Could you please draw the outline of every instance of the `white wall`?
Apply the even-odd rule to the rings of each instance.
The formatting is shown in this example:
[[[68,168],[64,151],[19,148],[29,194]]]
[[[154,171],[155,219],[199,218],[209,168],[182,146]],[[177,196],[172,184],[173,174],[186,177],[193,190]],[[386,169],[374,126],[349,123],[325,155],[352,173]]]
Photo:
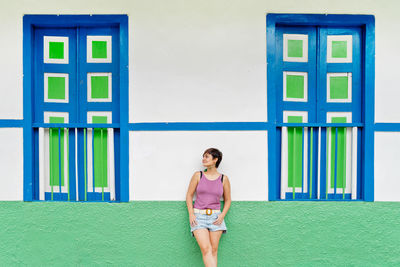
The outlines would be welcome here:
[[[0,200],[23,200],[23,129],[11,128],[8,129],[4,128],[0,128],[0,140],[7,140],[0,143],[0,172],[1,170],[0,179]]]
[[[375,201],[400,201],[400,151],[400,132],[375,132],[375,164],[374,168],[375,176]]]
[[[74,0],[66,2],[45,0],[41,1],[22,0],[7,2],[7,7],[0,10],[1,19],[0,32],[3,40],[0,45],[0,77],[2,81],[0,88],[0,118],[22,118],[22,14],[128,14],[130,31],[130,122],[179,121],[266,121],[266,48],[265,19],[267,13],[307,13],[374,14],[376,18],[376,121],[381,122],[400,122],[400,114],[397,110],[397,101],[394,95],[398,94],[397,71],[394,67],[400,60],[398,45],[400,37],[396,32],[400,21],[398,14],[400,2],[396,0],[376,1],[342,0],[334,1],[316,1],[272,0],[237,1],[227,0],[181,1],[176,0],[128,1],[123,0],[105,1],[86,1]]]
[[[277,13],[374,14],[376,19],[376,122],[400,122],[398,107],[399,89],[396,64],[400,61],[398,26],[400,22],[400,2],[396,0],[377,1],[345,0],[330,1],[260,0],[241,1],[237,0],[131,0],[117,0],[111,1],[99,0],[43,1],[21,0],[4,2],[0,6],[0,35],[0,119],[22,119],[22,42],[22,18],[24,14],[125,14],[129,16],[130,67],[129,74],[130,106],[129,113],[131,122],[263,121],[267,120],[266,79],[266,13]],[[205,148],[206,142],[194,138],[195,133],[155,133],[133,133],[134,150],[149,153],[159,161],[166,151],[147,151],[145,145],[154,142],[166,150],[173,135],[182,137],[183,142],[194,141],[192,149],[182,147],[177,150],[192,156]],[[253,140],[250,144],[245,137],[250,134],[256,135],[259,149],[257,153],[266,152],[266,141],[257,135],[266,133],[255,132],[251,133],[224,133],[230,137],[227,141],[215,132],[212,139],[217,147],[235,143],[235,138],[255,147]],[[140,169],[150,165],[149,159],[137,157],[137,174],[134,169],[133,176],[142,176],[145,172]],[[234,156],[226,170],[233,175],[243,175],[237,168],[241,162]],[[0,146],[6,146],[20,142],[18,135],[11,135],[1,141]],[[8,159],[7,169],[21,172],[21,161]],[[267,163],[262,156],[254,168],[260,171],[260,177],[265,174]],[[7,193],[12,199],[21,199],[23,188],[14,186],[14,190]],[[195,168],[191,158],[186,161],[189,166],[180,175],[187,177]],[[237,196],[238,200],[251,198],[242,186]],[[181,199],[181,189],[173,193],[159,198]],[[377,154],[384,164],[391,161],[383,154]],[[382,180],[380,173],[376,173],[376,185]],[[159,140],[150,142],[152,136],[163,136]],[[137,198],[146,198],[137,191]],[[229,156],[229,147],[224,152]],[[7,199],[0,193],[0,199]],[[378,168],[383,163],[376,162]],[[18,158],[22,158],[22,151]],[[212,133],[203,133],[207,136]]]
[[[164,131],[166,132],[130,132],[131,151],[130,156],[130,196],[132,200],[184,200],[191,177],[195,171],[204,170],[201,163],[203,152],[210,147],[217,147],[224,155],[218,171],[228,176],[231,183],[232,197],[233,201],[244,200],[268,200],[267,174],[268,170],[267,141],[267,133],[262,131],[235,131],[229,132],[223,131],[183,132]]]

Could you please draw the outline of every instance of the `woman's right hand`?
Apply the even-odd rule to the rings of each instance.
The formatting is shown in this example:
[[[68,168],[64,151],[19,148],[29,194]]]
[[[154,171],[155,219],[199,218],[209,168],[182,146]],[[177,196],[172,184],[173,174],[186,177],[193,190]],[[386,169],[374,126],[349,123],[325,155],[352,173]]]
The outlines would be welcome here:
[[[189,216],[190,224],[192,227],[196,225],[197,225],[197,223],[196,216],[194,214],[190,214]]]

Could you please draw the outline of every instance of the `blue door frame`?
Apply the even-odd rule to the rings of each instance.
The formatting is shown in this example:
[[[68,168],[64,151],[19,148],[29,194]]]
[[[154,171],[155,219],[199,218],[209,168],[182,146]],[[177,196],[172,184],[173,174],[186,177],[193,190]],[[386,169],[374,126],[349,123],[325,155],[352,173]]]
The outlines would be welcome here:
[[[355,105],[362,108],[361,113],[364,117],[357,116],[355,119],[356,123],[349,124],[352,126],[361,126],[358,122],[363,121],[363,134],[361,140],[361,148],[363,152],[361,160],[363,164],[360,171],[362,184],[361,187],[361,199],[367,201],[374,201],[374,92],[374,66],[375,44],[375,23],[373,15],[322,15],[300,14],[267,14],[267,64],[268,88],[267,92],[268,116],[268,122],[270,125],[268,133],[268,151],[269,155],[268,172],[269,200],[279,200],[280,190],[280,150],[281,136],[280,127],[282,114],[277,111],[279,106],[276,100],[280,93],[276,89],[281,81],[276,78],[276,69],[279,69],[279,63],[276,59],[276,54],[281,52],[276,46],[276,35],[279,26],[293,27],[294,26],[302,26],[307,30],[307,26],[332,27],[354,27],[362,30],[364,38],[361,45],[363,47],[361,57],[364,61],[362,67],[363,76],[361,77],[363,94],[360,102]],[[330,105],[324,104],[321,108],[328,111]],[[349,108],[343,105],[339,108],[346,110]],[[323,30],[318,34],[326,34],[327,30]],[[295,105],[303,105],[300,103],[295,103]],[[321,65],[326,63],[317,62]]]
[[[42,82],[35,78],[34,59],[34,36],[39,28],[49,28],[104,27],[113,27],[117,29],[119,41],[118,48],[113,46],[119,56],[119,62],[117,66],[119,73],[119,79],[113,79],[113,83],[118,83],[119,91],[119,97],[113,89],[113,99],[117,98],[112,108],[116,110],[115,115],[117,120],[112,123],[115,128],[115,144],[117,144],[115,158],[116,182],[115,186],[116,194],[116,200],[125,202],[129,201],[129,145],[128,108],[128,57],[129,53],[128,44],[128,17],[124,15],[63,15],[59,16],[55,15],[25,15],[23,19],[23,70],[24,74],[23,87],[23,113],[24,117],[23,124],[24,152],[24,201],[38,200],[38,149],[35,141],[38,137],[37,131],[34,127],[57,127],[57,125],[43,123],[43,113],[38,115],[39,112],[35,113],[34,107],[43,106],[34,104],[40,100],[34,92],[35,82]],[[92,127],[84,120],[76,121],[78,116],[82,116],[77,113],[77,107],[69,112],[72,119],[71,127],[86,128]],[[104,103],[91,107],[91,110],[102,110],[109,109],[108,104]],[[70,155],[70,160],[74,157],[73,148]],[[76,104],[86,109],[87,103],[84,105]],[[74,134],[70,131],[70,138],[74,138]],[[75,171],[70,169],[70,174],[74,175]],[[72,56],[77,54],[72,48]],[[73,147],[73,142],[70,142],[70,148]],[[60,105],[61,110],[65,109]],[[79,99],[82,101],[86,100],[81,98]]]

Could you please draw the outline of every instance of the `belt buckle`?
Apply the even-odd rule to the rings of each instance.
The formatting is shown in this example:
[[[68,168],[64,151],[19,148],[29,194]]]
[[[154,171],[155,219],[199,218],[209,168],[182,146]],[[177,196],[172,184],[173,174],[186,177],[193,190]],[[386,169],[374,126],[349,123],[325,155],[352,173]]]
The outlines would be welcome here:
[[[212,213],[212,209],[208,209],[210,208],[206,209],[206,215],[211,215]]]

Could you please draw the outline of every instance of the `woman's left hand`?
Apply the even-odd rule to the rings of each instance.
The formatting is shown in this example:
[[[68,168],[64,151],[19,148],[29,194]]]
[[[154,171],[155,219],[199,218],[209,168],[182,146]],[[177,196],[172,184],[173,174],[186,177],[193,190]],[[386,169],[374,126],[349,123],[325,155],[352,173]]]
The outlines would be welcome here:
[[[213,222],[214,225],[218,224],[219,225],[223,222],[224,218],[224,216],[221,212],[221,214],[219,214],[217,219]]]

